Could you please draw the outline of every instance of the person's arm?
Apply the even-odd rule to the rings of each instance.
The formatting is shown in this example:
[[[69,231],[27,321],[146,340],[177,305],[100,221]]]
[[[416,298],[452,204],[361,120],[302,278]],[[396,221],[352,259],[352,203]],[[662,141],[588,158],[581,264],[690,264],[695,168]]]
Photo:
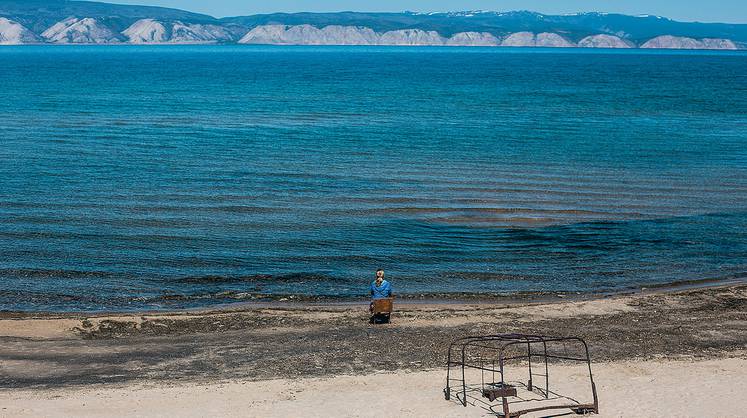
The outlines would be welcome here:
[[[390,283],[388,283],[387,290],[387,297],[392,297],[393,292],[392,291],[392,287]]]

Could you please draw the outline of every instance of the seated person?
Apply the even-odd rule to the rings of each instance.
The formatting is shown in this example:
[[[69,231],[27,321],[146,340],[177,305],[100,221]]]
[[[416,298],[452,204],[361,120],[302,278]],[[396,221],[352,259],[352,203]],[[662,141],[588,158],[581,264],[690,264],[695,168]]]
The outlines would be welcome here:
[[[371,283],[370,289],[370,293],[373,299],[380,299],[392,297],[392,288],[389,282],[384,279],[384,272],[381,268],[376,271],[376,277],[375,281]],[[373,313],[373,302],[371,302],[370,309]]]

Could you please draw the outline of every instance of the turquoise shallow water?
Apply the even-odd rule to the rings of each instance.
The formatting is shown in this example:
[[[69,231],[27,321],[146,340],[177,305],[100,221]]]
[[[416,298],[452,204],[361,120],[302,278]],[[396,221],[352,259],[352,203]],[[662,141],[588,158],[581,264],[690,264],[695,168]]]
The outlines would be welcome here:
[[[0,47],[0,310],[94,310],[167,309],[248,300],[259,295],[363,296],[375,268],[385,268],[398,293],[597,291],[691,279],[741,276],[747,269],[747,53],[612,51],[480,48],[272,47],[219,46],[175,47],[39,47]]]

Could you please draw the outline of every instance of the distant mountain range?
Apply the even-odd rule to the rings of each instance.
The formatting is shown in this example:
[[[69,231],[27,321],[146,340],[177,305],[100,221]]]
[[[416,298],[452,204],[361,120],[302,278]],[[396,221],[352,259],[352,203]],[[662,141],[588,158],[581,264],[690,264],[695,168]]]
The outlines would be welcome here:
[[[432,45],[630,48],[741,49],[747,47],[747,24],[680,22],[657,16],[631,16],[618,14],[584,13],[569,15],[547,15],[526,11],[500,12],[473,11],[444,13],[372,13],[350,12],[326,13],[280,13],[222,18],[162,7],[118,5],[94,2],[59,0],[0,0],[0,44],[86,44],[233,43],[299,45]]]

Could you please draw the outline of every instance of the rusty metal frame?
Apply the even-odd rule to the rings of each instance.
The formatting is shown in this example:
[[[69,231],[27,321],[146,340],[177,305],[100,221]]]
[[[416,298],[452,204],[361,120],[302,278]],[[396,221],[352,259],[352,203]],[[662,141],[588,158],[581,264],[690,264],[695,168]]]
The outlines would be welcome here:
[[[452,342],[449,346],[447,360],[447,375],[444,393],[446,400],[450,400],[453,389],[457,389],[454,393],[457,400],[464,406],[468,406],[468,398],[472,400],[473,405],[480,403],[491,412],[495,412],[505,418],[518,417],[527,413],[546,410],[569,409],[578,414],[599,413],[597,392],[592,373],[588,345],[581,337],[555,337],[515,333],[464,337]],[[549,368],[548,359],[587,363],[592,401],[584,403],[551,391],[549,383]],[[529,377],[526,385],[520,383],[526,390],[543,397],[547,405],[511,411],[511,403],[520,403],[524,400],[509,401],[515,398],[515,387],[505,381],[505,373],[506,361],[523,360],[528,362]],[[566,343],[580,344],[583,355],[577,357],[548,354],[548,346],[561,344],[565,347]],[[469,354],[471,349],[479,349],[495,353],[489,364],[485,364],[482,358],[477,361],[471,360]],[[465,375],[465,369],[476,369],[481,371],[481,384],[469,384]],[[506,349],[515,346],[526,347],[526,354],[506,357]],[[532,360],[544,363],[544,374],[532,374]],[[538,388],[533,380],[535,376],[544,376],[544,388]],[[501,400],[500,411],[495,411],[491,400]],[[492,383],[485,384],[485,373],[492,374]],[[461,376],[453,377],[452,368],[461,369]],[[487,397],[490,402],[483,401],[482,397]],[[453,382],[457,383],[457,388],[452,387]],[[501,378],[496,381],[496,374]]]

